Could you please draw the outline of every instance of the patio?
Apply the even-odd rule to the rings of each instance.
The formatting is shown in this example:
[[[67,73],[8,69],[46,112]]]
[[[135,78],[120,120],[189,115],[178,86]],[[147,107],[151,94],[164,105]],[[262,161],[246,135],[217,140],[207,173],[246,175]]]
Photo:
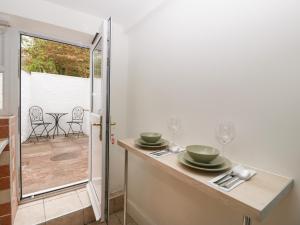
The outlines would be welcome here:
[[[89,119],[88,115],[89,103],[89,79],[87,78],[69,76],[34,72],[28,73],[22,70],[22,88],[21,129],[21,154],[22,176],[22,194],[25,195],[82,181],[88,179],[88,153]],[[79,106],[83,111],[83,117],[77,118],[83,122],[71,124],[69,123],[75,119],[73,112]],[[41,121],[46,124],[50,137],[46,138],[47,132],[42,132],[45,126],[33,125],[36,118],[38,125]],[[34,127],[37,136],[42,133],[43,137],[37,139],[34,132],[32,133]],[[74,129],[75,133],[80,131],[80,136],[71,134]],[[35,114],[31,113],[31,108],[35,108]],[[69,131],[71,125],[70,135],[63,135]]]
[[[88,179],[88,136],[84,135],[79,137],[71,135],[67,137],[63,136],[56,136],[55,139],[43,138],[38,142],[34,142],[30,139],[22,144],[22,180],[23,194],[31,193],[51,188],[76,182]]]

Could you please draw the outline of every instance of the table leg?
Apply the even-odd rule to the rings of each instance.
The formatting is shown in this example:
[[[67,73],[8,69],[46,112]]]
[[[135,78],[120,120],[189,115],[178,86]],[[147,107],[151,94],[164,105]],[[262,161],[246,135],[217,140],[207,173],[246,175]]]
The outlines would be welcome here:
[[[50,133],[53,129],[53,138],[54,140],[54,136],[56,128],[56,120],[55,116],[51,115],[49,116],[52,116],[54,119],[54,123],[53,127],[47,132]]]
[[[126,225],[127,223],[127,196],[128,180],[128,152],[129,151],[125,150],[125,159],[124,176],[124,216],[123,214],[124,220],[123,225]]]
[[[244,216],[243,219],[243,225],[251,225],[251,218],[248,216]]]
[[[59,120],[57,116],[55,118],[55,128],[53,134],[53,140],[55,136],[55,133],[56,131],[58,136],[58,120]]]
[[[58,126],[57,130],[58,132],[58,129],[62,130],[64,133],[66,137],[67,135],[65,131],[59,124],[59,119],[63,116],[59,117],[57,123],[57,128]]]
[[[53,130],[55,131],[55,125],[47,132],[50,134],[50,138],[51,136],[50,132]]]

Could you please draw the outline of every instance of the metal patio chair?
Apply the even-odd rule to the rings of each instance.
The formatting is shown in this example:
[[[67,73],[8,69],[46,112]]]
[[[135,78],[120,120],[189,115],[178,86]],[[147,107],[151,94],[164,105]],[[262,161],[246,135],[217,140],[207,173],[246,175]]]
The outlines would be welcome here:
[[[83,130],[82,128],[83,124],[84,112],[85,111],[83,107],[79,106],[77,106],[73,108],[72,113],[72,120],[67,122],[69,125],[69,129],[67,134],[68,136],[71,130],[72,132],[72,134],[78,134],[78,138],[80,134],[83,134]],[[77,125],[79,126],[79,130],[74,132],[73,125]]]
[[[29,113],[30,121],[32,130],[29,136],[29,138],[33,136],[39,141],[39,137],[43,137],[42,136],[46,130],[46,137],[49,137],[49,133],[47,129],[47,127],[52,123],[45,122],[43,116],[43,109],[39,106],[32,106],[31,108],[30,106]],[[36,130],[38,127],[42,127],[43,129],[41,133],[39,135]]]

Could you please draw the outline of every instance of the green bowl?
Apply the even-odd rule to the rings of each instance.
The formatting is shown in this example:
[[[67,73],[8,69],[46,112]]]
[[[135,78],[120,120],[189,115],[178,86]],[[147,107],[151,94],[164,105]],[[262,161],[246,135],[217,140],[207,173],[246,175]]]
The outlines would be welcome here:
[[[186,149],[187,152],[195,161],[200,162],[207,163],[213,160],[219,155],[219,151],[213,147],[201,145],[189,145],[191,146],[187,146]]]
[[[150,143],[154,143],[160,140],[160,139],[162,135],[160,133],[152,132],[144,132],[140,134],[141,139],[145,141],[146,142]]]

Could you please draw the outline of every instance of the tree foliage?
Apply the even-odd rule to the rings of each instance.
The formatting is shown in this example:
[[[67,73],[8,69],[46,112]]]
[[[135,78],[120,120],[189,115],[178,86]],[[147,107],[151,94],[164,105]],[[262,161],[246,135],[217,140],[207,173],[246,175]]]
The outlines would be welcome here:
[[[79,77],[89,77],[89,49],[71,45],[43,39],[26,36],[22,36],[21,44],[22,48],[22,69],[28,72],[37,72],[57,74],[74,76]]]

